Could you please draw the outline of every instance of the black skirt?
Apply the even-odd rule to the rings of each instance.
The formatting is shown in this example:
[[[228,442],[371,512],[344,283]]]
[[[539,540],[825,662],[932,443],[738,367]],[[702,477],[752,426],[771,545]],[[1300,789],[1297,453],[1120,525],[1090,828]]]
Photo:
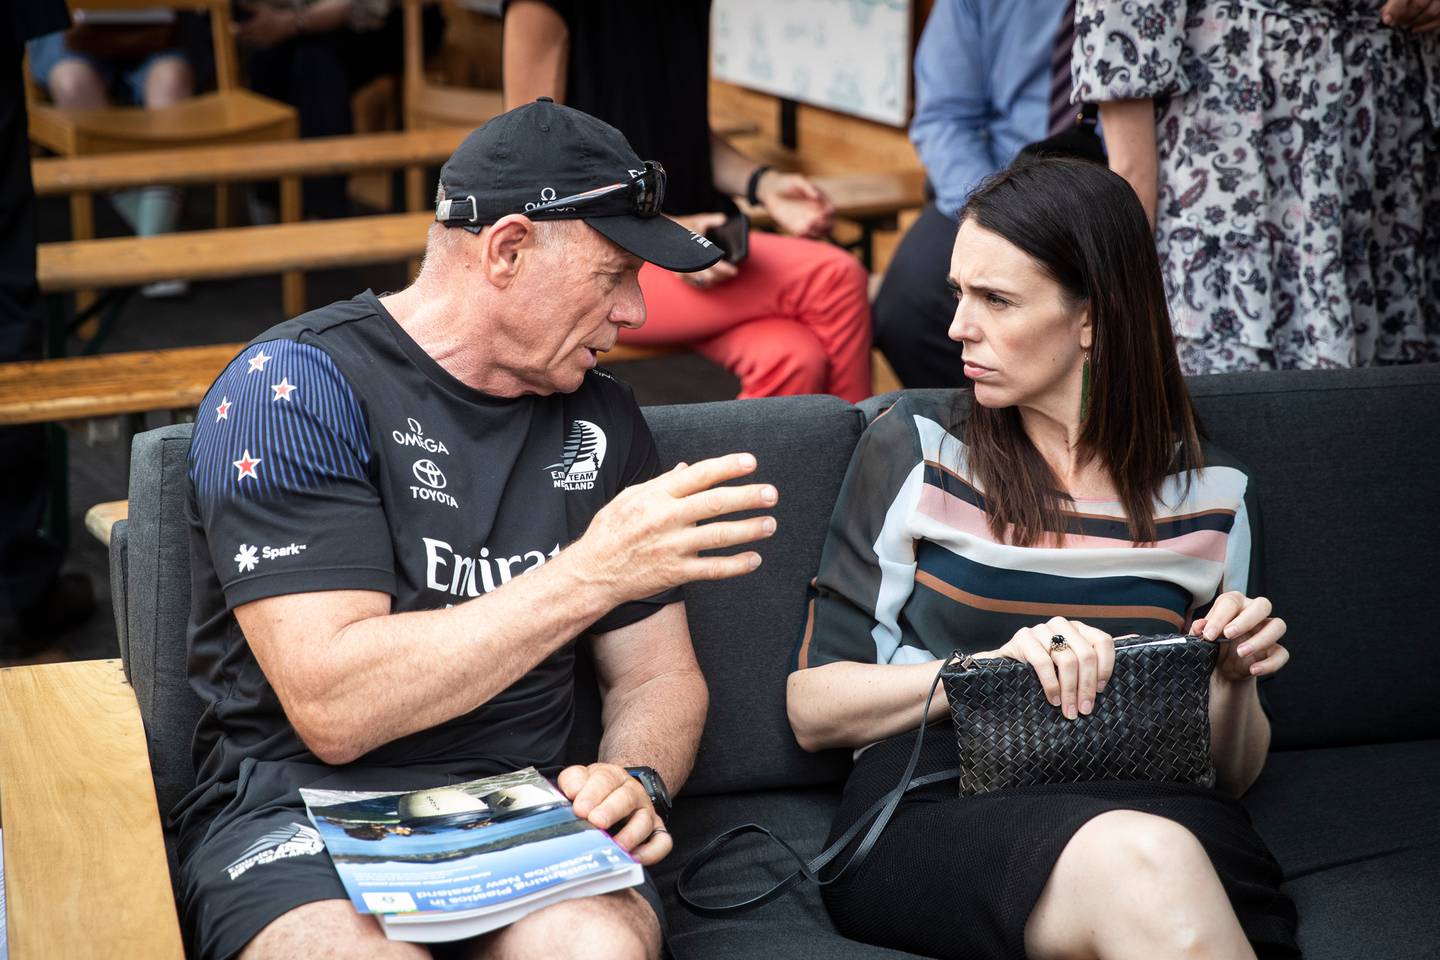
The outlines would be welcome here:
[[[1298,957],[1295,905],[1279,888],[1282,872],[1238,801],[1209,788],[1169,783],[1101,782],[1016,788],[962,798],[953,779],[914,791],[905,797],[867,859],[824,890],[824,901],[838,929],[851,939],[933,957],[977,960],[1025,958],[1023,929],[1062,851],[1079,828],[1094,817],[1112,810],[1131,810],[1168,818],[1187,828],[1203,845],[1260,960]],[[882,795],[897,785],[914,743],[913,732],[874,745],[860,756],[849,778],[826,846],[835,840]],[[929,727],[917,775],[955,766],[954,735],[948,723]],[[858,837],[835,862],[844,863],[859,841]]]

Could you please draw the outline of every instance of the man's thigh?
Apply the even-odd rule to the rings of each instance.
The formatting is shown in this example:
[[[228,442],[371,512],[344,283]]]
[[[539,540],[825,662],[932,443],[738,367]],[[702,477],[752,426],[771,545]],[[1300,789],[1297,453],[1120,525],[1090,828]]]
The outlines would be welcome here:
[[[358,919],[363,919],[350,902],[316,829],[310,824],[297,795],[295,805],[277,803],[217,821],[181,864],[181,902],[190,955],[201,960],[225,960],[234,957],[264,930],[308,904],[339,901]],[[278,925],[282,931],[291,926],[289,922]]]
[[[639,887],[606,894],[566,901],[536,911],[506,927],[468,943],[464,952],[453,954],[476,960],[524,960],[541,957],[551,960],[581,960],[585,958],[604,957],[616,960],[657,960],[661,955],[663,935],[656,908]],[[453,955],[437,948],[436,956],[446,958]]]
[[[239,955],[239,960],[346,960],[356,957],[375,958],[379,960],[429,960],[431,952],[422,945],[388,940],[373,915],[359,913],[349,900],[323,900],[305,904],[286,913],[271,922],[245,946]]]

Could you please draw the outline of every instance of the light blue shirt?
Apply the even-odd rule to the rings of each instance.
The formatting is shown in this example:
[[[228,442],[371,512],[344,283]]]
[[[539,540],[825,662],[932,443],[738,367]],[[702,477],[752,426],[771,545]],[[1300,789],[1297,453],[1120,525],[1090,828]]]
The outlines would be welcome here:
[[[909,133],[935,189],[938,209],[953,217],[977,184],[984,178],[1009,163],[1022,147],[1047,136],[1052,57],[1066,0],[937,0],[924,28],[915,59],[916,109]]]

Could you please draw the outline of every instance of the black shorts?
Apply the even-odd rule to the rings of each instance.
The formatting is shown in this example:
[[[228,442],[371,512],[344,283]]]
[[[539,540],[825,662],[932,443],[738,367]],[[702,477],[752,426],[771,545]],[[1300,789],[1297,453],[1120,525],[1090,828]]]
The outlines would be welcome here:
[[[180,903],[189,956],[201,960],[229,960],[274,919],[308,902],[349,897],[306,812],[298,788],[403,791],[456,783],[498,771],[458,774],[411,768],[333,767],[315,764],[245,760],[242,764],[236,796],[214,817],[180,863]],[[654,909],[663,936],[667,925],[658,890],[647,869],[644,884],[635,888]],[[553,779],[559,769],[542,771]]]

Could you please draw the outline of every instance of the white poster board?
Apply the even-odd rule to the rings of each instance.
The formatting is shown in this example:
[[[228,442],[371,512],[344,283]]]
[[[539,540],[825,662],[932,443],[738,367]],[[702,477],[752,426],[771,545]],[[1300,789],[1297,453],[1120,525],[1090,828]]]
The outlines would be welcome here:
[[[907,124],[911,68],[911,0],[714,0],[712,11],[712,76],[722,81],[897,126]]]

